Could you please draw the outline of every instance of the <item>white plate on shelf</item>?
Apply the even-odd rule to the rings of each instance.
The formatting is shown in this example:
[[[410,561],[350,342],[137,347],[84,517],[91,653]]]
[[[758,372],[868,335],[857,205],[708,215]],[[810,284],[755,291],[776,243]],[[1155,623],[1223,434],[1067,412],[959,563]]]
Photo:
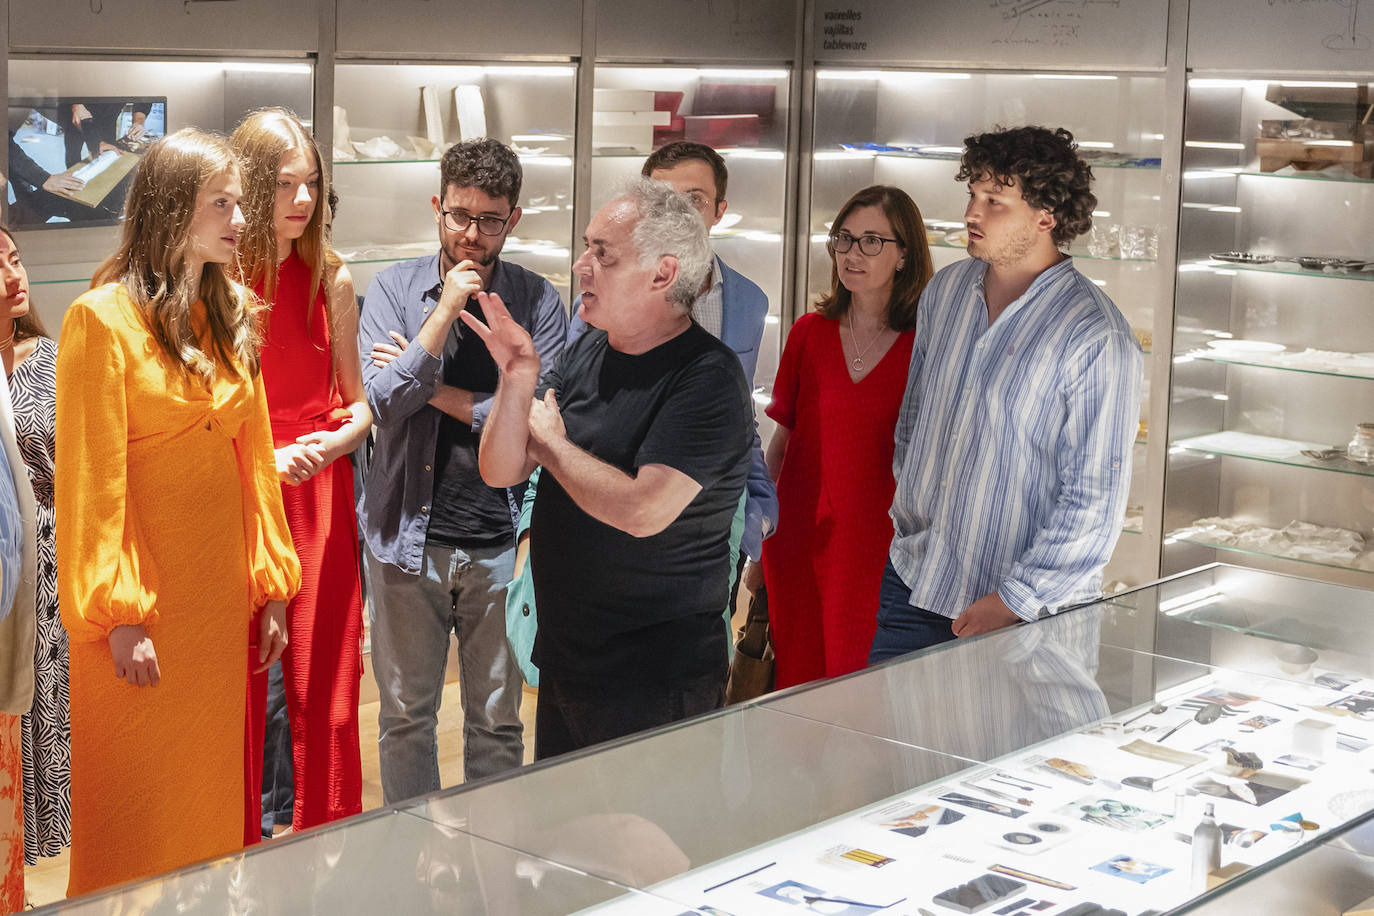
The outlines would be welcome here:
[[[1285,345],[1267,341],[1223,338],[1208,341],[1207,346],[1224,354],[1241,355],[1277,354],[1286,350]]]

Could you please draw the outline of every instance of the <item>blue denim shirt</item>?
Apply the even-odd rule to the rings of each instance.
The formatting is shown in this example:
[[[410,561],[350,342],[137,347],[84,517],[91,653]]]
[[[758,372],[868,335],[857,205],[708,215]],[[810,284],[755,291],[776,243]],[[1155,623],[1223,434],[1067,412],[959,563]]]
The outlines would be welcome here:
[[[440,258],[437,254],[389,266],[374,277],[366,294],[360,320],[358,345],[362,362],[364,385],[375,423],[375,445],[358,511],[359,522],[366,544],[376,558],[415,575],[420,572],[434,486],[434,463],[441,412],[428,403],[442,380],[444,361],[453,357],[460,335],[472,332],[460,321],[453,322],[443,354],[435,356],[413,341],[439,300],[441,288]],[[501,297],[514,320],[530,332],[541,360],[541,372],[547,370],[566,341],[568,319],[561,297],[546,279],[526,269],[499,259],[494,267],[488,289]],[[384,369],[373,365],[370,354],[374,342],[389,342],[388,332],[396,331],[413,343]],[[493,392],[474,392],[473,429],[479,434],[491,408]],[[512,495],[514,511],[518,513],[519,497]]]

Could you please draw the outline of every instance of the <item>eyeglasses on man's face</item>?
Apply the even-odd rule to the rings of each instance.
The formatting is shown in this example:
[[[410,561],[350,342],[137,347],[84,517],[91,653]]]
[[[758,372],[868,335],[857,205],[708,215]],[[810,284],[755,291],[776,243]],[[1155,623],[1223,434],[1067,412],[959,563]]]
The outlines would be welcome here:
[[[462,210],[441,210],[446,228],[452,232],[459,233],[465,232],[474,221],[477,225],[479,234],[487,236],[499,236],[505,229],[510,220],[513,213],[504,218],[489,216],[473,216]]]
[[[876,257],[881,253],[886,243],[901,244],[900,240],[871,234],[866,234],[856,237],[843,229],[830,234],[829,239],[830,247],[837,253],[847,253],[857,241],[861,254],[870,257]]]

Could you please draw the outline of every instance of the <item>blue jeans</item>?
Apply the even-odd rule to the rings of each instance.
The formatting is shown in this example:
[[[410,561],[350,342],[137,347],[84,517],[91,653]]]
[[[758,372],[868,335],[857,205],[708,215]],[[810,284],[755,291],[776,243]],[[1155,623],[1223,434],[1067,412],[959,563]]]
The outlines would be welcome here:
[[[868,661],[869,666],[905,654],[955,639],[952,629],[953,619],[909,604],[910,590],[902,580],[889,559],[885,567],[880,586],[877,628]]]
[[[262,789],[262,833],[265,838],[273,837],[275,825],[288,825],[292,824],[294,799],[293,784],[293,759],[292,744],[281,663],[276,661],[269,670],[265,731]]]
[[[523,761],[523,727],[518,714],[523,680],[509,650],[505,629],[505,590],[513,575],[514,540],[492,548],[460,548],[426,545],[420,575],[412,575],[365,553],[372,592],[371,657],[380,696],[379,757],[384,803],[391,804],[440,790],[436,732],[446,670],[449,634],[454,632],[458,641],[463,728],[465,782],[520,766]]]

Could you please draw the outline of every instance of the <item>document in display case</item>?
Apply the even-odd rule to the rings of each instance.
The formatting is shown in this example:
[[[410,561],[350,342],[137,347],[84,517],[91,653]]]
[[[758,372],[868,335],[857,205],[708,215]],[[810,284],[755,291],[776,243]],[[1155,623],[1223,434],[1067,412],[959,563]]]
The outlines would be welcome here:
[[[310,831],[122,890],[59,905],[62,913],[223,911],[227,901],[248,911],[296,912],[746,914],[1003,912],[1003,916],[1217,912],[1275,912],[1338,916],[1374,894],[1374,834],[1365,828],[1374,809],[1374,640],[1361,625],[1374,611],[1374,596],[1365,590],[1216,564],[1031,624],[944,645],[833,681],[793,689],[685,722]],[[1225,909],[1228,898],[1252,900],[1257,888],[1279,884],[1287,906]],[[1194,842],[1215,842],[1220,854],[1195,865]]]

